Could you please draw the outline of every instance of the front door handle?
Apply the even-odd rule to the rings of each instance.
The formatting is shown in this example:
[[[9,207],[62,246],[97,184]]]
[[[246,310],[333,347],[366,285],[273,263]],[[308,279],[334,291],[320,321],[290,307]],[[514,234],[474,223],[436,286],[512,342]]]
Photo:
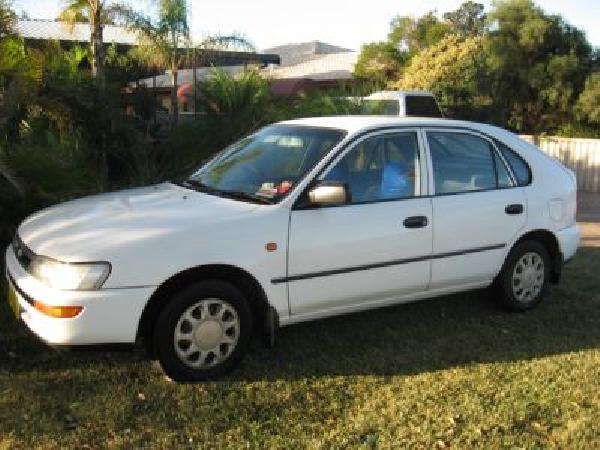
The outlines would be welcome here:
[[[403,222],[404,227],[409,228],[422,228],[427,226],[428,224],[428,218],[425,216],[413,216],[405,219]]]
[[[523,213],[524,209],[523,205],[521,204],[513,204],[506,206],[505,210],[506,214],[511,215],[518,215]]]

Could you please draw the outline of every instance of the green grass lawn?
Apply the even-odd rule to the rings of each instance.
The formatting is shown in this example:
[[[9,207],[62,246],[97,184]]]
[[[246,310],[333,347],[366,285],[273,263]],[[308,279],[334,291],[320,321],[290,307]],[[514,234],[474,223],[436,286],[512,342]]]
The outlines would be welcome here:
[[[0,309],[0,448],[65,447],[127,447],[154,446],[166,448],[249,447],[308,447],[515,448],[600,448],[600,248],[586,248],[566,267],[562,284],[554,288],[538,309],[525,314],[508,314],[495,307],[487,292],[477,292],[372,311],[283,329],[276,349],[268,350],[256,341],[241,367],[223,381],[184,386],[170,382],[142,352],[55,352],[38,343],[10,318],[4,301]]]

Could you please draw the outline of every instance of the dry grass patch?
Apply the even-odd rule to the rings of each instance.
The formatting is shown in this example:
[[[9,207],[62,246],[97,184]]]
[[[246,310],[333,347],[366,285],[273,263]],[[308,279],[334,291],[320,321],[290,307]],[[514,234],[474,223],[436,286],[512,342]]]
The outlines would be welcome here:
[[[470,293],[290,327],[282,330],[278,347],[268,351],[257,341],[241,367],[223,381],[193,385],[179,385],[168,381],[142,352],[56,352],[38,343],[9,318],[5,304],[0,309],[0,448],[117,447],[149,446],[202,448],[277,447],[311,447],[516,448],[592,448],[600,443],[600,248],[585,248],[565,270],[563,281],[537,309],[525,314],[508,314],[496,308],[486,292]]]

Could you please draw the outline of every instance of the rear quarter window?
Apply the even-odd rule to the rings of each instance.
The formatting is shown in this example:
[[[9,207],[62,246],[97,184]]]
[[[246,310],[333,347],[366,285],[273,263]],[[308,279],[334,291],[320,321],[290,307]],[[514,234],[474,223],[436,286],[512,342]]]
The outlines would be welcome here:
[[[497,142],[497,145],[502,154],[510,166],[513,173],[516,179],[518,186],[526,186],[532,183],[532,173],[528,164],[513,150],[501,142]]]

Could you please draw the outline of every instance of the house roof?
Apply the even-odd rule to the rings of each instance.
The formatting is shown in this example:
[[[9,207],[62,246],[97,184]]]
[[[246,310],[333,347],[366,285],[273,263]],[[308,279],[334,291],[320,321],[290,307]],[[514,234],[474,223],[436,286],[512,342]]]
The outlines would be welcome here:
[[[300,85],[309,86],[302,80],[311,81],[334,81],[349,80],[353,78],[353,72],[358,56],[357,52],[323,55],[309,61],[292,66],[282,67],[269,67],[262,69],[261,73],[268,78],[278,81],[277,85],[283,92]],[[170,70],[162,74],[156,76],[156,88],[171,88]],[[178,73],[178,85],[182,85],[193,81],[193,69],[180,69]],[[197,81],[207,80],[216,69],[212,67],[196,68]],[[245,67],[241,65],[219,67],[232,75],[237,75],[244,71]],[[138,83],[149,88],[153,86],[153,77],[139,79]],[[290,80],[289,84],[281,83],[282,80]],[[130,86],[135,87],[136,83],[131,81]]]
[[[77,23],[71,28],[62,21],[31,19],[18,19],[16,26],[16,30],[24,39],[32,41],[59,41],[69,43],[89,43],[91,33],[89,23]],[[281,61],[277,54],[260,54],[252,52],[225,50],[200,49],[196,52],[197,66],[213,65],[217,66],[240,65],[256,62],[263,64],[277,64]],[[138,34],[120,26],[104,25],[103,37],[105,44],[115,44],[123,50],[138,45]],[[181,45],[180,49],[187,48]],[[188,67],[193,63],[189,62]]]
[[[343,80],[352,79],[354,68],[358,58],[358,52],[347,52],[343,53],[328,54],[317,56],[311,59],[294,65],[268,68],[264,72],[269,76],[276,79],[307,78],[314,80]]]
[[[19,35],[26,39],[37,40],[51,40],[66,41],[86,43],[90,41],[90,26],[86,23],[76,23],[71,30],[64,22],[52,20],[30,19],[19,19],[16,25],[16,29]],[[103,35],[105,42],[131,46],[136,45],[137,37],[135,33],[129,31],[123,27],[110,25],[105,25]]]
[[[351,50],[322,42],[320,41],[310,41],[312,42],[286,44],[263,50],[266,53],[278,54],[281,59],[281,66],[287,66],[296,65],[319,57],[323,55],[339,53],[346,53],[351,52]]]
[[[291,44],[272,48],[264,51],[272,54],[262,54],[256,55],[258,60],[266,64],[276,62],[280,56],[282,64],[278,66],[268,66],[261,70],[263,75],[274,80],[273,86],[275,91],[285,93],[308,87],[312,81],[317,82],[333,82],[352,79],[354,68],[358,58],[358,52],[350,51],[346,49],[317,41],[300,44]],[[236,76],[244,70],[243,65],[253,61],[236,60],[231,58],[223,59],[224,55],[235,55],[235,52],[222,52],[220,59],[224,61],[222,69]],[[193,82],[193,69],[181,69],[178,74],[178,86]],[[172,84],[169,71],[157,76],[155,81],[157,88],[170,88]],[[197,81],[202,81],[208,79],[215,69],[211,67],[197,68]],[[148,87],[153,87],[153,78],[146,78],[138,81],[139,84]],[[290,52],[294,53],[294,57],[290,59]],[[133,82],[129,85],[133,87],[137,84]],[[291,80],[286,83],[281,82],[284,80]],[[293,64],[289,63],[293,60],[297,62]],[[269,61],[268,57],[272,57]]]

